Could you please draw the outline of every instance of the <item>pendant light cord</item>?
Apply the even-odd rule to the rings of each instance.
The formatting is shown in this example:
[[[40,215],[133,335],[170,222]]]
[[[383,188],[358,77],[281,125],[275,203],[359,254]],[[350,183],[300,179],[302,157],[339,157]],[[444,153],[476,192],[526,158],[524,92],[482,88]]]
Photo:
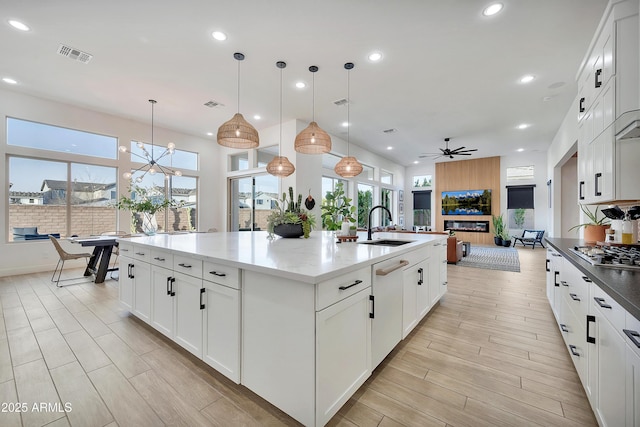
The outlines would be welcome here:
[[[154,161],[154,111],[154,106],[156,102],[157,101],[151,100],[150,100],[152,107],[152,111],[151,130],[151,160]]]
[[[237,105],[238,111],[237,110],[238,114],[240,110],[240,60],[237,60],[238,69],[237,73],[238,77],[237,82],[238,82],[237,87],[237,97],[238,101]]]
[[[347,107],[347,113],[348,117],[347,124],[347,140],[348,158],[350,155],[350,71],[348,68],[348,86]]]
[[[282,138],[282,111],[283,97],[282,93],[283,79],[283,68],[280,68],[280,123],[279,144],[279,148],[280,164],[282,160],[281,158],[282,156],[281,148]]]
[[[315,121],[315,72],[313,72],[312,75],[312,121],[316,122]]]

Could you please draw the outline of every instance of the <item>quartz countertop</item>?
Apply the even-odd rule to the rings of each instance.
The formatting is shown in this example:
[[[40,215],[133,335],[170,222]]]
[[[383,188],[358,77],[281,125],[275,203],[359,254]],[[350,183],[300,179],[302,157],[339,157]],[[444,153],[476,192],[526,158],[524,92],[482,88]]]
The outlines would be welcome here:
[[[239,268],[261,272],[307,283],[317,283],[402,254],[427,246],[432,242],[441,241],[446,243],[447,235],[435,235],[385,232],[374,233],[373,239],[387,239],[411,241],[410,243],[395,247],[368,245],[355,242],[337,243],[334,232],[322,231],[313,231],[309,238],[287,239],[282,238],[268,239],[266,230],[256,232],[237,232],[170,234],[128,238],[119,240],[190,255],[195,258],[234,266]],[[366,232],[358,232],[358,242],[366,241]]]
[[[584,241],[576,239],[554,238],[546,238],[545,240],[565,258],[605,291],[612,298],[637,319],[640,319],[640,270],[635,271],[605,267],[594,266],[567,249],[577,246],[585,246]]]

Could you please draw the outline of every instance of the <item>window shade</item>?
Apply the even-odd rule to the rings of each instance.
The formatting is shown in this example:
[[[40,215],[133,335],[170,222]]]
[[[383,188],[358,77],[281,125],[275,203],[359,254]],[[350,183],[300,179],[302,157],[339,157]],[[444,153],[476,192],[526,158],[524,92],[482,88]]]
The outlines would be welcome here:
[[[413,191],[413,209],[431,209],[431,191]]]
[[[530,185],[525,186],[507,186],[507,209],[517,209],[521,208],[526,209],[534,209],[534,187],[536,186]]]

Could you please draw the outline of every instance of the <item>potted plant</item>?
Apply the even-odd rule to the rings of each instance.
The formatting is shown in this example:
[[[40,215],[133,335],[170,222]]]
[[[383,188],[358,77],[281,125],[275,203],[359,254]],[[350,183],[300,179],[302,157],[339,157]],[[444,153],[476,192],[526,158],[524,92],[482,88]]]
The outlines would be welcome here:
[[[504,225],[503,218],[502,214],[498,215],[492,215],[492,219],[494,239],[494,243],[499,246],[502,246],[503,242],[502,241],[502,234],[504,230]]]
[[[609,220],[607,217],[598,218],[599,206],[596,206],[595,211],[591,212],[587,206],[580,204],[581,209],[590,222],[581,223],[570,228],[569,231],[576,229],[577,230],[584,226],[584,239],[586,244],[594,244],[599,241],[601,242],[605,240],[606,229],[610,227]]]
[[[516,208],[514,212],[514,218],[513,216],[514,222],[515,224],[518,229],[522,229],[523,225],[524,225],[525,219],[526,210],[523,208]]]
[[[356,236],[357,232],[357,228],[356,225],[350,225],[349,230],[349,235],[352,236]]]
[[[326,230],[335,231],[340,230],[343,219],[351,223],[355,223],[356,221],[355,217],[356,207],[351,205],[352,199],[347,197],[342,182],[337,182],[334,192],[327,191],[321,207],[322,212],[321,214],[323,226]]]
[[[122,210],[129,210],[134,216],[133,232],[140,230],[148,235],[152,235],[156,233],[157,229],[157,222],[155,216],[156,213],[167,208],[174,207],[181,207],[183,203],[165,197],[162,191],[157,187],[146,188],[133,185],[128,188],[129,197],[123,196],[116,202],[115,207]]]
[[[511,240],[511,236],[509,234],[509,230],[506,228],[504,228],[500,236],[502,240],[502,245],[505,247],[510,247],[512,242]]]
[[[274,234],[286,238],[297,238],[302,236],[308,238],[312,229],[315,227],[315,217],[310,213],[302,208],[302,195],[299,194],[296,202],[293,195],[293,188],[289,186],[289,201],[287,198],[287,194],[283,193],[282,199],[276,201],[276,207],[267,218],[268,223],[267,228],[269,234],[269,238],[273,238]]]

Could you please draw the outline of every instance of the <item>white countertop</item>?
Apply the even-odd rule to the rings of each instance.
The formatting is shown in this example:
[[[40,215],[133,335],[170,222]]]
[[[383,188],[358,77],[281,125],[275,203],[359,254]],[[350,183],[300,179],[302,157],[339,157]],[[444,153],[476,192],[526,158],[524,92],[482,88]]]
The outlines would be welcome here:
[[[367,245],[354,242],[336,243],[334,232],[322,231],[313,231],[308,239],[285,239],[277,237],[271,241],[267,237],[267,232],[225,232],[219,233],[161,234],[120,240],[188,254],[204,260],[232,265],[239,268],[261,272],[307,283],[317,283],[416,249],[438,240],[446,240],[447,235],[438,235],[381,232],[373,234],[373,239],[388,239],[413,241],[411,243],[396,247]],[[358,232],[359,242],[366,241],[366,232]]]

